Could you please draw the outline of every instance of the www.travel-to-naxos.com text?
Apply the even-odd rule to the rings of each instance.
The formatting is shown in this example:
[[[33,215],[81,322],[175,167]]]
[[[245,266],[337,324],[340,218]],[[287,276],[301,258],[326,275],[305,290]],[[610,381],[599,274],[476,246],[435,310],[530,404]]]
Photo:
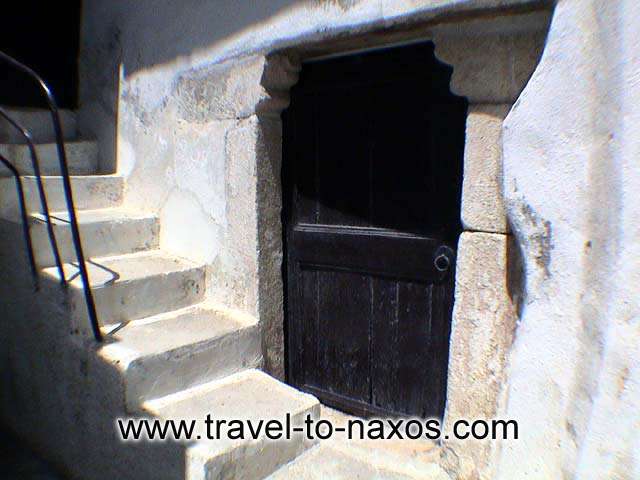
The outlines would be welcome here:
[[[203,419],[180,420],[166,419],[136,418],[118,419],[116,423],[118,432],[122,441],[163,440],[191,441],[196,440],[238,440],[249,439],[288,440],[297,435],[303,435],[310,440],[324,440],[340,434],[351,440],[427,439],[431,440],[448,439],[478,439],[499,440],[518,439],[518,423],[514,420],[470,420],[462,419],[455,421],[449,431],[444,432],[438,419],[349,419],[345,424],[335,425],[327,419],[315,419],[308,413],[304,419],[294,418],[288,413],[283,419],[219,419],[210,414]]]

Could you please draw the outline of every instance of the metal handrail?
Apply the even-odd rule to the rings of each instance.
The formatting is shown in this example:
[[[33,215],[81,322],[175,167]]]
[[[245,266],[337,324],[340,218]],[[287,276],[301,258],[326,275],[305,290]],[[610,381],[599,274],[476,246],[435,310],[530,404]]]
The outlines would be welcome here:
[[[32,165],[36,179],[37,186],[42,210],[41,214],[45,217],[47,228],[47,232],[57,268],[63,285],[65,284],[65,277],[62,263],[50,216],[50,212],[43,185],[39,163],[39,159],[30,133],[20,124],[11,117],[6,110],[0,107],[0,116],[4,118],[12,127],[14,127],[25,140],[28,146],[31,158]]]
[[[0,153],[0,162],[4,164],[11,172],[15,179],[22,224],[23,234],[27,249],[28,258],[33,279],[36,290],[38,290],[39,286],[38,277],[33,248],[29,227],[29,223],[26,208],[26,204],[23,186],[18,170],[2,155]]]
[[[83,285],[84,295],[91,327],[95,340],[101,342],[103,338],[98,321],[95,303],[90,285],[88,272],[85,261],[73,198],[65,149],[61,123],[58,108],[52,93],[42,78],[33,70],[0,50],[0,59],[26,74],[37,83],[44,94],[54,127],[60,170],[63,183],[65,199],[68,211],[74,248]],[[62,272],[63,284],[67,285],[64,272]]]

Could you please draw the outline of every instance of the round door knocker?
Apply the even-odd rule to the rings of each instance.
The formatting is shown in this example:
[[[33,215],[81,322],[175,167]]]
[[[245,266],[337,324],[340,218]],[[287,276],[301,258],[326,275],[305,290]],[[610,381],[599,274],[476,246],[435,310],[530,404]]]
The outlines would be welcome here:
[[[449,269],[450,265],[450,261],[449,257],[445,254],[443,253],[439,253],[434,260],[434,265],[436,269],[440,272],[445,272]]]

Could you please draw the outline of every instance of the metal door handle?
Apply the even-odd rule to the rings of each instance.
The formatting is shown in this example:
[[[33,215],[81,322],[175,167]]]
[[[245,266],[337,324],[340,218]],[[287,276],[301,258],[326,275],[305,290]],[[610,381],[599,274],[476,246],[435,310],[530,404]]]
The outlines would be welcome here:
[[[449,257],[445,254],[441,253],[435,257],[434,261],[434,265],[437,271],[441,272],[445,272],[449,270],[450,266],[450,261]]]

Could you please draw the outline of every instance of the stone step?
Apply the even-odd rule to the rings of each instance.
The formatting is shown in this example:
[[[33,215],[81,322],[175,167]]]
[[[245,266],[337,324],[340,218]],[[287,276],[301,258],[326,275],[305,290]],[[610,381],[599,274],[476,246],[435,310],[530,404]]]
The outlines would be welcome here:
[[[107,343],[101,350],[100,355],[118,366],[123,372],[127,404],[130,411],[137,410],[143,401],[171,394],[233,374],[245,369],[261,367],[262,362],[260,330],[254,317],[219,306],[204,303],[173,312],[131,322],[106,335]]]
[[[247,370],[224,379],[143,404],[143,411],[164,420],[197,420],[196,434],[203,438],[188,447],[185,477],[193,480],[216,479],[259,479],[267,476],[302,453],[313,444],[299,435],[292,436],[291,440],[270,440],[263,436],[258,439],[230,440],[226,438],[205,441],[204,420],[209,413],[212,419],[254,421],[276,419],[284,423],[289,413],[292,425],[301,425],[308,414],[315,418],[319,416],[319,402],[312,396],[298,391],[257,370]]]
[[[202,300],[205,282],[204,276],[205,270],[203,266],[158,250],[120,256],[96,258],[87,263],[88,272],[99,320],[102,325],[108,325],[126,322],[181,308],[198,303]],[[64,264],[65,276],[69,282],[69,289],[71,308],[74,313],[74,328],[88,334],[88,324],[82,282],[76,262]],[[49,279],[57,283],[60,277],[56,267],[49,267],[42,270],[45,279]]]
[[[377,465],[331,447],[328,442],[323,442],[304,453],[298,458],[281,468],[267,479],[272,480],[285,480],[295,479],[318,480],[330,479],[335,480],[414,480],[420,479],[450,480],[450,478],[443,470],[436,466],[416,475],[410,475]]]
[[[46,143],[55,142],[55,134],[52,119],[49,110],[32,108],[3,107],[12,118],[24,128],[28,130],[34,143]],[[71,140],[75,139],[77,134],[76,123],[76,116],[75,112],[68,110],[59,110],[59,114],[62,126],[64,140]],[[16,143],[20,144],[25,143],[24,137],[4,119],[0,117],[0,143]]]
[[[69,173],[75,175],[89,175],[97,172],[98,158],[98,147],[96,141],[65,141],[65,149]],[[29,149],[27,145],[13,144],[0,144],[0,154],[7,158],[18,170],[21,175],[33,175],[34,173]],[[36,150],[42,175],[60,175],[60,169],[56,143],[43,143],[36,145]],[[4,165],[0,165],[0,176],[10,176],[10,172]]]
[[[158,248],[159,238],[159,225],[157,217],[152,215],[134,212],[119,208],[102,209],[77,211],[77,215],[85,258],[120,255]],[[31,214],[33,222],[31,228],[32,240],[37,263],[41,268],[56,265],[47,232],[45,218],[41,213]],[[77,259],[73,245],[68,213],[64,211],[51,213],[51,218],[58,247],[63,262],[72,262]]]
[[[84,210],[116,207],[121,204],[124,185],[123,177],[119,175],[92,175],[88,176],[70,176],[72,191],[76,210]],[[19,220],[18,198],[14,179],[9,177],[2,177],[0,181],[0,218]],[[61,176],[45,176],[42,181],[50,211],[60,211],[67,210]],[[40,198],[38,193],[36,177],[32,176],[21,176],[28,212],[41,212]]]
[[[362,462],[370,465],[381,471],[391,471],[397,474],[419,478],[425,472],[432,472],[425,478],[440,478],[434,476],[440,469],[439,464],[442,459],[442,448],[434,441],[424,438],[411,439],[404,435],[401,439],[393,436],[382,441],[376,439],[358,438],[349,439],[348,435],[339,433],[326,442],[330,445],[333,450],[339,451]],[[362,421],[360,418],[323,406],[321,413],[322,418],[330,421],[335,428],[343,428],[348,431],[350,421]],[[384,436],[387,437],[393,432],[389,426],[384,425]]]

